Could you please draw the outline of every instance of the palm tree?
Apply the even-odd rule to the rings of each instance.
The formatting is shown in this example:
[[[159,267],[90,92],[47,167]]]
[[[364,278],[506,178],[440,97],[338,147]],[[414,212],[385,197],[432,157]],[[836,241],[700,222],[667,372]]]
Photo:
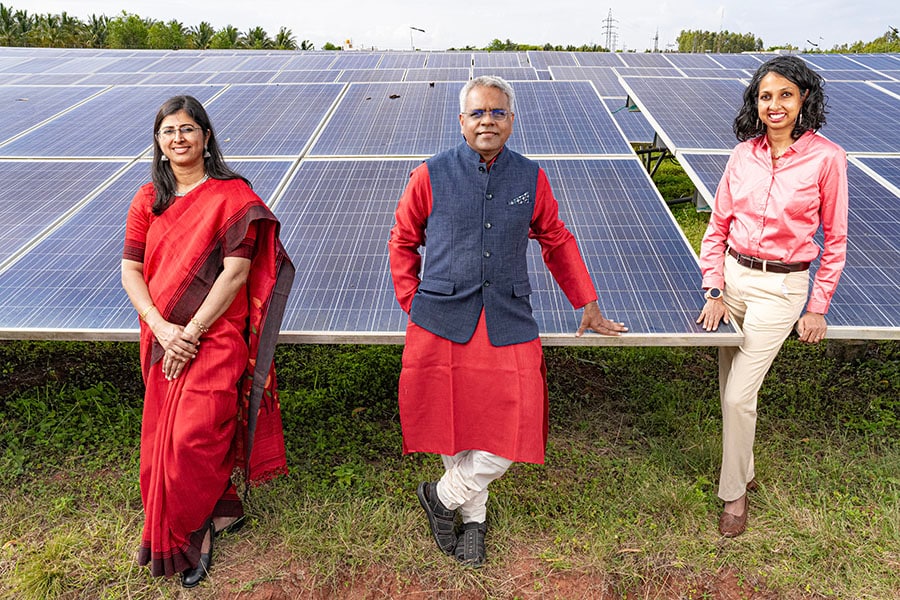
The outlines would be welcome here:
[[[274,43],[276,49],[283,50],[296,50],[297,48],[296,40],[291,30],[283,26],[282,26],[276,36]]]
[[[99,16],[92,14],[82,28],[85,45],[92,48],[103,48],[108,47],[108,37],[109,17],[101,14]]]
[[[20,45],[20,32],[15,15],[12,9],[0,3],[0,46],[15,46]]]
[[[308,40],[304,40],[300,43],[299,48],[301,50],[314,50],[315,48],[314,44],[310,41]]]
[[[249,30],[242,41],[244,47],[256,49],[270,49],[273,45],[272,40],[261,26],[257,26]]]
[[[231,49],[239,47],[240,35],[239,30],[231,25],[228,25],[216,32],[212,37],[210,43],[210,48],[221,49]]]
[[[191,40],[191,44],[193,48],[202,49],[207,49],[211,46],[212,39],[215,34],[215,30],[209,22],[202,21],[198,26],[191,28],[189,35]]]

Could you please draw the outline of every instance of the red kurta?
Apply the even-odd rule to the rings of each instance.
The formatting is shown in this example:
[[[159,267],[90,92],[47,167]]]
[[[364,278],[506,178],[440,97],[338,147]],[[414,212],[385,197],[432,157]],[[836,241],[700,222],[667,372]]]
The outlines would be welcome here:
[[[138,562],[151,565],[152,574],[170,576],[198,564],[200,545],[211,517],[242,515],[241,503],[230,481],[234,468],[240,469],[253,480],[263,480],[286,470],[284,444],[272,362],[274,346],[293,269],[277,238],[278,224],[274,216],[242,180],[209,180],[156,216],[150,211],[155,196],[152,184],[143,185],[132,202],[127,221],[124,258],[143,263],[143,274],[155,306],[168,321],[185,325],[207,295],[220,270],[223,256],[247,252],[240,247],[244,240],[256,238],[247,285],[201,338],[200,352],[174,381],[166,381],[161,368],[162,349],[147,325],[141,322],[141,360],[146,390],[142,425],[140,482],[146,520]]]
[[[427,452],[451,455],[470,449],[484,450],[514,461],[543,463],[547,437],[549,408],[541,343],[539,338],[525,343],[499,347],[489,344],[483,310],[475,332],[467,343],[459,344],[440,337],[410,322],[407,328],[399,387],[399,401],[404,453]],[[596,293],[573,236],[558,217],[558,206],[544,172],[540,169],[529,237],[539,241],[544,261],[574,307],[579,308],[596,299]],[[408,313],[418,286],[421,257],[417,249],[425,243],[427,219],[432,207],[432,194],[427,164],[415,168],[397,208],[389,245],[391,269],[396,294],[401,307]]]

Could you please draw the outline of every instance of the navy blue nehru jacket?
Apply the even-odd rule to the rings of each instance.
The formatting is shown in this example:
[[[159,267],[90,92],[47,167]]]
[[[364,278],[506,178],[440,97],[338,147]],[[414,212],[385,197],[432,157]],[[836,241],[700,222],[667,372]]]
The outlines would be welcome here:
[[[457,343],[466,343],[473,335],[483,306],[489,340],[496,347],[530,341],[538,337],[538,327],[534,319],[530,302],[531,286],[528,275],[526,255],[534,207],[539,169],[538,164],[507,148],[503,149],[489,170],[474,150],[464,143],[438,154],[426,161],[433,195],[432,208],[427,224],[427,243],[422,277],[410,309],[410,319],[424,329]]]

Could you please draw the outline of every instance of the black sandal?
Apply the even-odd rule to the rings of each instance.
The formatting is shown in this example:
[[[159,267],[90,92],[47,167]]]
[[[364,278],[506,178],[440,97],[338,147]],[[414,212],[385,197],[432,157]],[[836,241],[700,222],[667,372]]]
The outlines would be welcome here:
[[[181,583],[183,588],[193,588],[200,584],[208,575],[212,565],[212,560],[215,536],[215,528],[211,520],[208,531],[210,544],[207,552],[201,553],[200,558],[196,567],[188,569],[182,572]]]
[[[486,522],[471,522],[463,524],[456,544],[454,553],[457,560],[464,566],[475,568],[479,568],[483,566],[486,560],[485,537],[487,530],[487,526]]]
[[[453,553],[457,542],[457,537],[455,527],[456,511],[446,508],[438,498],[436,490],[436,483],[421,482],[417,489],[417,496],[423,509],[425,510],[433,537],[439,549],[444,553],[449,555]]]

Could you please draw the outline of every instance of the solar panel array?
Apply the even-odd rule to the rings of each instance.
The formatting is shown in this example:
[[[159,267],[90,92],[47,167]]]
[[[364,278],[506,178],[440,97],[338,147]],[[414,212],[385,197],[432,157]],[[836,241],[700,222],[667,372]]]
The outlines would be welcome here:
[[[701,331],[694,322],[701,305],[697,260],[628,142],[648,137],[649,123],[638,113],[623,111],[626,88],[603,91],[577,73],[568,82],[555,78],[556,68],[654,69],[688,78],[690,69],[744,69],[727,55],[684,58],[581,53],[525,53],[110,51],[1,48],[0,53],[0,107],[5,117],[0,123],[0,174],[6,184],[0,192],[0,337],[136,339],[137,320],[118,279],[126,209],[137,187],[149,179],[152,119],[163,100],[177,93],[192,93],[207,106],[230,164],[247,177],[283,223],[283,240],[298,269],[282,329],[284,341],[402,343],[406,317],[396,304],[388,270],[386,244],[395,206],[411,169],[427,156],[459,143],[458,92],[464,80],[481,73],[511,74],[517,94],[516,127],[509,146],[538,160],[549,175],[564,219],[575,234],[599,292],[604,314],[631,327],[626,338],[572,337],[579,318],[544,269],[536,242],[530,249],[534,311],[546,344],[710,345],[739,343],[740,335],[728,326],[715,335]]]

